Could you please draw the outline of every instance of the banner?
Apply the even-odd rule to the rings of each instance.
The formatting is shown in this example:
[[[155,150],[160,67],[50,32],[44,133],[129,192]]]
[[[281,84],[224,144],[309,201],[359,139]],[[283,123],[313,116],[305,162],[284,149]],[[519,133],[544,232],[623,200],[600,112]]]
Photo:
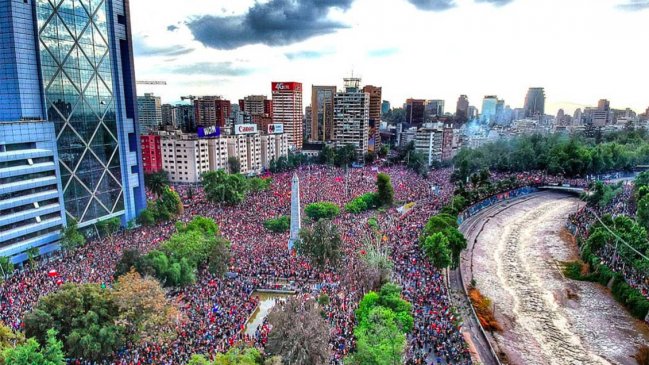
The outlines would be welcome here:
[[[249,134],[253,134],[258,132],[256,124],[239,124],[234,126],[234,134],[237,135]]]
[[[211,126],[209,127],[198,127],[198,137],[202,138],[209,137],[216,137],[220,136],[220,127],[216,126]]]
[[[280,134],[284,133],[284,125],[282,124],[277,123],[275,124],[269,124],[268,127],[268,134]]]

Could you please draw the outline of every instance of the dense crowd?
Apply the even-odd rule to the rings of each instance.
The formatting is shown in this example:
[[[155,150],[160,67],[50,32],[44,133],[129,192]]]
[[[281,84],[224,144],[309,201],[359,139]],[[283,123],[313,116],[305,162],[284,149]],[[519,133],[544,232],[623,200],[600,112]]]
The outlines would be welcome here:
[[[622,215],[631,217],[635,217],[636,209],[634,201],[634,185],[631,183],[624,183],[620,192],[612,198],[610,202],[604,206],[585,206],[575,213],[570,216],[570,224],[576,235],[588,239],[590,227],[597,222],[597,217],[602,217],[608,215],[614,217]],[[617,272],[622,273],[627,283],[633,287],[641,291],[643,295],[649,299],[649,275],[636,269],[625,260],[614,247],[606,246],[597,252],[597,254],[607,266]]]
[[[264,220],[289,213],[292,172],[273,175],[271,190],[250,195],[243,204],[234,207],[209,204],[201,188],[177,187],[178,191],[185,201],[185,213],[177,220],[186,221],[197,215],[214,218],[225,237],[231,241],[233,253],[226,278],[216,278],[204,270],[199,271],[196,284],[169,292],[169,296],[181,310],[182,322],[176,327],[177,339],[166,343],[129,344],[108,361],[115,364],[177,364],[186,362],[193,353],[214,354],[242,341],[252,341],[263,347],[269,327],[265,323],[253,339],[244,335],[245,324],[257,305],[258,300],[253,293],[256,288],[275,288],[289,283],[300,292],[311,295],[327,294],[331,299],[325,310],[331,329],[331,362],[338,365],[353,348],[354,311],[364,292],[351,280],[346,280],[347,273],[355,270],[368,228],[365,224],[371,213],[356,215],[342,214],[334,220],[346,245],[342,268],[317,271],[303,258],[290,254],[287,249],[288,234],[271,233],[263,228]],[[471,363],[458,328],[454,322],[441,274],[430,266],[420,255],[416,244],[418,235],[429,216],[435,213],[452,195],[453,189],[449,182],[450,170],[436,170],[426,179],[400,167],[379,168],[391,176],[396,200],[400,202],[416,202],[415,206],[405,217],[396,209],[386,210],[377,217],[388,242],[394,249],[392,256],[395,266],[394,279],[403,286],[403,294],[414,306],[415,328],[408,341],[407,363],[419,364],[443,361],[449,363]],[[39,298],[55,290],[63,283],[112,283],[115,266],[124,250],[137,248],[140,252],[148,252],[174,233],[174,221],[151,227],[142,227],[93,241],[73,252],[65,252],[53,259],[40,261],[36,266],[17,272],[0,286],[0,319],[15,330],[23,328],[22,316],[36,304]],[[358,195],[375,190],[377,168],[370,167],[346,170],[310,165],[299,170],[302,205],[320,201],[332,201],[341,206]],[[46,274],[55,269],[59,275],[53,279]],[[73,364],[85,364],[90,362],[78,359]]]

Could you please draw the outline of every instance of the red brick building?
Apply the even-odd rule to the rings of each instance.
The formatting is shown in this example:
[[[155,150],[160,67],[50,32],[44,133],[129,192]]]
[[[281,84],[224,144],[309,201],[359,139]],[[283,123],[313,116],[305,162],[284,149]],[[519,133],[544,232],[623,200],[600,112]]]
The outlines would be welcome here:
[[[158,172],[162,170],[161,138],[157,135],[141,135],[140,137],[142,149],[142,156],[144,172],[146,174]]]
[[[196,125],[204,127],[217,126],[223,128],[230,117],[231,111],[231,104],[229,100],[224,100],[216,96],[204,96],[194,100],[194,114]]]

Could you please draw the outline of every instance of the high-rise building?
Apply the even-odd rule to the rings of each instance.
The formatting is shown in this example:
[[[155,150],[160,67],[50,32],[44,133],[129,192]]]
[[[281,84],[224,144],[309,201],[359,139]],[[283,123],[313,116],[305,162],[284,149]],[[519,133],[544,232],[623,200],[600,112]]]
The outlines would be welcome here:
[[[305,107],[305,111],[303,117],[303,131],[304,135],[303,136],[306,141],[312,140],[311,136],[312,132],[312,108],[310,105]]]
[[[468,120],[468,116],[469,102],[467,95],[461,95],[458,100],[457,102],[456,109],[456,116],[457,120],[461,122],[466,121]]]
[[[606,99],[600,99],[598,102],[598,107],[597,109],[601,111],[610,111],[610,101]]]
[[[136,218],[139,211],[146,207],[141,160],[133,63],[128,2],[108,0],[103,2],[34,0],[30,1],[4,1],[0,3],[1,34],[0,71],[2,78],[0,90],[0,120],[47,120],[53,122],[65,209],[68,217],[74,218],[82,228],[107,218],[120,217],[123,224]]]
[[[540,87],[533,87],[528,90],[525,101],[525,116],[528,118],[537,117],[545,115],[545,95],[544,88]]]
[[[582,125],[582,110],[581,108],[577,108],[574,113],[573,118],[573,124],[576,125]]]
[[[311,103],[311,126],[310,141],[317,141],[326,142],[334,140],[334,122],[333,118],[334,98],[337,91],[336,86],[312,86]]]
[[[425,105],[426,101],[422,99],[413,99],[411,98],[406,100],[405,106],[406,112],[406,123],[411,126],[419,126],[424,123],[425,119]]]
[[[142,134],[148,133],[159,129],[162,124],[162,116],[161,99],[153,94],[151,93],[145,93],[145,96],[137,96],[138,114],[138,119],[140,126],[140,130]]]
[[[209,163],[208,140],[196,138],[196,136],[185,135],[181,134],[170,134],[161,136],[161,146],[163,157],[163,169],[168,175],[170,182],[175,183],[198,183],[202,174],[209,171]]]
[[[497,96],[493,95],[488,95],[484,97],[482,107],[481,113],[481,117],[482,121],[487,123],[494,122],[496,117],[498,104],[498,100]]]
[[[57,249],[60,232],[66,221],[54,127],[53,123],[41,121],[17,121],[15,122],[0,122],[0,257],[10,257],[11,263],[20,263],[28,258],[25,252],[35,247],[42,255]],[[21,113],[29,111],[21,107],[13,109],[12,113]]]
[[[243,98],[239,103],[242,111],[248,114],[253,116],[258,115],[262,115],[266,114],[270,115],[271,112],[269,108],[269,101],[265,95],[251,95]]]
[[[140,140],[142,148],[143,168],[145,174],[155,173],[162,170],[162,165],[163,157],[161,147],[161,139],[160,135],[151,134],[149,135],[141,135]]]
[[[381,105],[381,112],[383,116],[391,110],[391,105],[389,101],[385,100],[384,100]]]
[[[289,141],[289,145],[296,150],[301,150],[303,145],[302,116],[303,111],[302,100],[302,84],[297,82],[274,82],[271,84],[272,90],[272,117],[274,123],[284,124],[284,132],[288,135]]]
[[[183,132],[190,133],[195,133],[197,130],[197,125],[195,119],[194,113],[195,109],[193,105],[176,105],[174,109],[173,119],[174,121],[174,125],[177,129],[181,129]]]
[[[442,117],[444,114],[444,110],[445,100],[427,100],[425,104],[425,119],[428,121],[432,120],[435,117]]]
[[[370,105],[370,95],[360,89],[360,78],[345,78],[345,90],[337,92],[334,101],[334,114],[335,136],[336,146],[343,146],[350,145],[354,146],[359,160],[363,159],[368,150],[369,119]]]
[[[379,128],[380,128],[382,109],[382,88],[370,85],[363,86],[363,91],[369,94],[370,98],[369,123],[369,130],[368,151],[371,152],[378,151],[381,147],[381,138]]]
[[[217,126],[223,128],[229,120],[231,113],[231,106],[229,100],[224,100],[218,96],[205,96],[194,99],[194,118],[196,125],[204,127]]]
[[[168,104],[162,104],[161,107],[162,121],[162,125],[165,126],[175,125],[174,118],[174,108],[172,105]]]

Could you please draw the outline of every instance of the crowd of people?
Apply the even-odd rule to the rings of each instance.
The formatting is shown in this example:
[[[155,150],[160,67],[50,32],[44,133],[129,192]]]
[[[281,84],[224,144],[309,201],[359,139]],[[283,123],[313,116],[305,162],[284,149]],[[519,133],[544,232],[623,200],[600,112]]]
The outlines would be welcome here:
[[[588,240],[590,227],[594,224],[598,222],[598,217],[602,217],[608,215],[615,217],[622,215],[634,218],[636,213],[636,208],[634,196],[634,185],[629,182],[624,182],[620,192],[614,196],[609,203],[603,206],[598,205],[594,206],[585,206],[575,213],[570,216],[569,221],[570,227],[576,235]],[[621,256],[618,250],[611,246],[605,246],[596,253],[608,267],[617,272],[622,273],[627,283],[631,286],[639,290],[643,295],[649,299],[649,275],[637,269]]]
[[[241,342],[249,342],[263,349],[271,329],[267,322],[257,329],[255,336],[245,336],[245,325],[259,303],[254,290],[283,287],[288,283],[306,298],[327,294],[330,300],[323,308],[330,327],[331,364],[342,364],[344,358],[354,347],[355,309],[367,289],[349,277],[357,271],[365,242],[371,229],[367,223],[369,217],[374,217],[389,249],[389,256],[394,265],[392,279],[403,288],[403,297],[413,304],[414,330],[409,334],[405,360],[407,364],[471,364],[471,359],[461,333],[461,323],[454,316],[442,274],[430,265],[418,248],[418,237],[429,217],[437,213],[453,196],[454,186],[450,183],[451,169],[433,170],[426,179],[403,167],[367,167],[347,170],[324,166],[306,166],[298,169],[302,205],[320,201],[330,201],[340,205],[342,213],[334,221],[344,242],[343,262],[337,268],[315,269],[307,259],[290,253],[287,247],[288,233],[273,233],[263,228],[263,222],[270,218],[290,214],[292,172],[274,174],[270,190],[250,194],[241,205],[229,206],[209,203],[200,187],[176,187],[184,201],[185,211],[177,220],[185,222],[198,215],[212,218],[218,223],[222,235],[231,241],[232,258],[225,278],[214,276],[204,269],[199,270],[195,284],[168,292],[169,297],[180,309],[182,321],[176,328],[177,336],[172,342],[129,344],[105,362],[122,365],[159,364],[165,365],[186,363],[193,353],[213,355]],[[0,286],[0,319],[15,330],[22,329],[22,316],[34,307],[39,298],[57,289],[61,282],[112,284],[115,267],[125,249],[137,249],[143,253],[153,249],[175,232],[175,222],[167,222],[151,227],[142,227],[90,242],[83,247],[17,272]],[[396,203],[415,203],[407,212],[396,208],[353,215],[345,213],[342,207],[353,198],[376,189],[376,176],[379,171],[391,176]],[[522,186],[537,182],[581,184],[582,182],[549,179],[539,173],[525,173],[514,176]],[[48,277],[49,270],[57,270],[58,278]],[[73,364],[90,364],[81,358]],[[511,177],[493,176],[498,179]]]

